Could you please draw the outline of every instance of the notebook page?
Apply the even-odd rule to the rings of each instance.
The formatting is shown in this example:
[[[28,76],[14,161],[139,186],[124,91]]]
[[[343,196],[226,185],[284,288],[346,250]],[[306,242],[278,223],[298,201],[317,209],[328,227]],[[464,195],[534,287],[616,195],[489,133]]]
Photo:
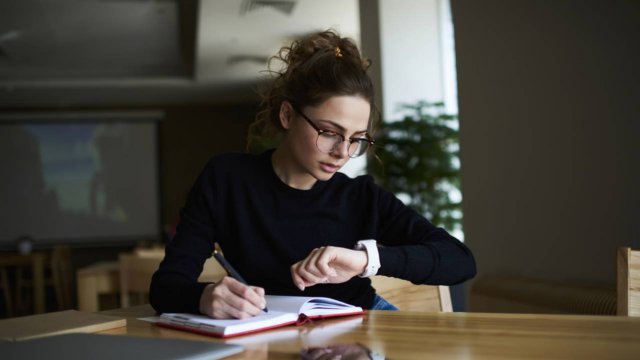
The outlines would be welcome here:
[[[308,316],[331,314],[339,314],[346,313],[361,312],[362,309],[334,299],[322,297],[304,297],[267,295],[266,298],[269,310],[294,312],[298,314],[304,313]]]
[[[269,311],[288,312],[299,314],[302,308],[305,303],[314,298],[310,297],[286,296],[270,295],[266,295],[265,297]]]

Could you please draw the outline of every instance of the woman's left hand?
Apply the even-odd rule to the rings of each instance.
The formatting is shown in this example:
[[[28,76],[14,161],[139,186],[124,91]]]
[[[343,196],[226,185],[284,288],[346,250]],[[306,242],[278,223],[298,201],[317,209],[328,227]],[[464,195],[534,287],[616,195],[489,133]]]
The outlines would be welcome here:
[[[366,251],[362,250],[355,250],[338,247],[328,246],[314,249],[306,258],[292,265],[291,270],[292,280],[301,291],[308,287],[318,284],[335,283],[343,283],[355,276],[360,274],[365,270],[368,260]]]

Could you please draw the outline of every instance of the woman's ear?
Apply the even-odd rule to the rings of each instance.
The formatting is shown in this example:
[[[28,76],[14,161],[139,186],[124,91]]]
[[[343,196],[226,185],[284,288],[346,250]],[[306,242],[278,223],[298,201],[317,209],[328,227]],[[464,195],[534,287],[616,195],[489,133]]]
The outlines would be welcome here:
[[[294,117],[294,111],[292,105],[287,101],[283,101],[281,104],[279,115],[281,125],[283,129],[288,130],[292,121]]]

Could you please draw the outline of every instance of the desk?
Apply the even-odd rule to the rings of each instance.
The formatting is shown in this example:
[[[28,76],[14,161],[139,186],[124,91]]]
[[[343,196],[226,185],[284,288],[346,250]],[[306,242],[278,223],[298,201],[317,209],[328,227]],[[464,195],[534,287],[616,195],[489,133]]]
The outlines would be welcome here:
[[[370,311],[365,314],[360,325],[347,325],[350,318],[317,321],[314,325],[293,326],[276,329],[266,332],[224,340],[171,329],[161,328],[135,318],[155,315],[149,304],[130,308],[107,311],[102,313],[127,317],[127,326],[102,332],[107,334],[189,339],[195,340],[237,343],[244,345],[247,350],[231,359],[285,359],[300,358],[301,347],[360,343],[372,350],[383,354],[389,359],[497,359],[637,359],[640,352],[640,318],[601,316],[467,313],[445,313]]]
[[[26,255],[22,255],[17,253],[0,253],[0,268],[5,267],[18,267],[31,266],[32,270],[34,294],[34,313],[39,314],[45,312],[45,282],[44,277],[45,261],[47,258],[47,253],[38,251]]]

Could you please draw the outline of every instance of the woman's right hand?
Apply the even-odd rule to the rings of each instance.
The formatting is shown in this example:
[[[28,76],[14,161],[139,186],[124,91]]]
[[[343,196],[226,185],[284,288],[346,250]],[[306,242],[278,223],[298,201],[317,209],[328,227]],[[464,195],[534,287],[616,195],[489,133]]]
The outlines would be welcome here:
[[[207,285],[201,294],[199,308],[200,312],[213,318],[222,319],[235,318],[242,319],[258,315],[266,306],[265,293],[263,288],[246,285],[230,277],[226,276],[217,283]]]

